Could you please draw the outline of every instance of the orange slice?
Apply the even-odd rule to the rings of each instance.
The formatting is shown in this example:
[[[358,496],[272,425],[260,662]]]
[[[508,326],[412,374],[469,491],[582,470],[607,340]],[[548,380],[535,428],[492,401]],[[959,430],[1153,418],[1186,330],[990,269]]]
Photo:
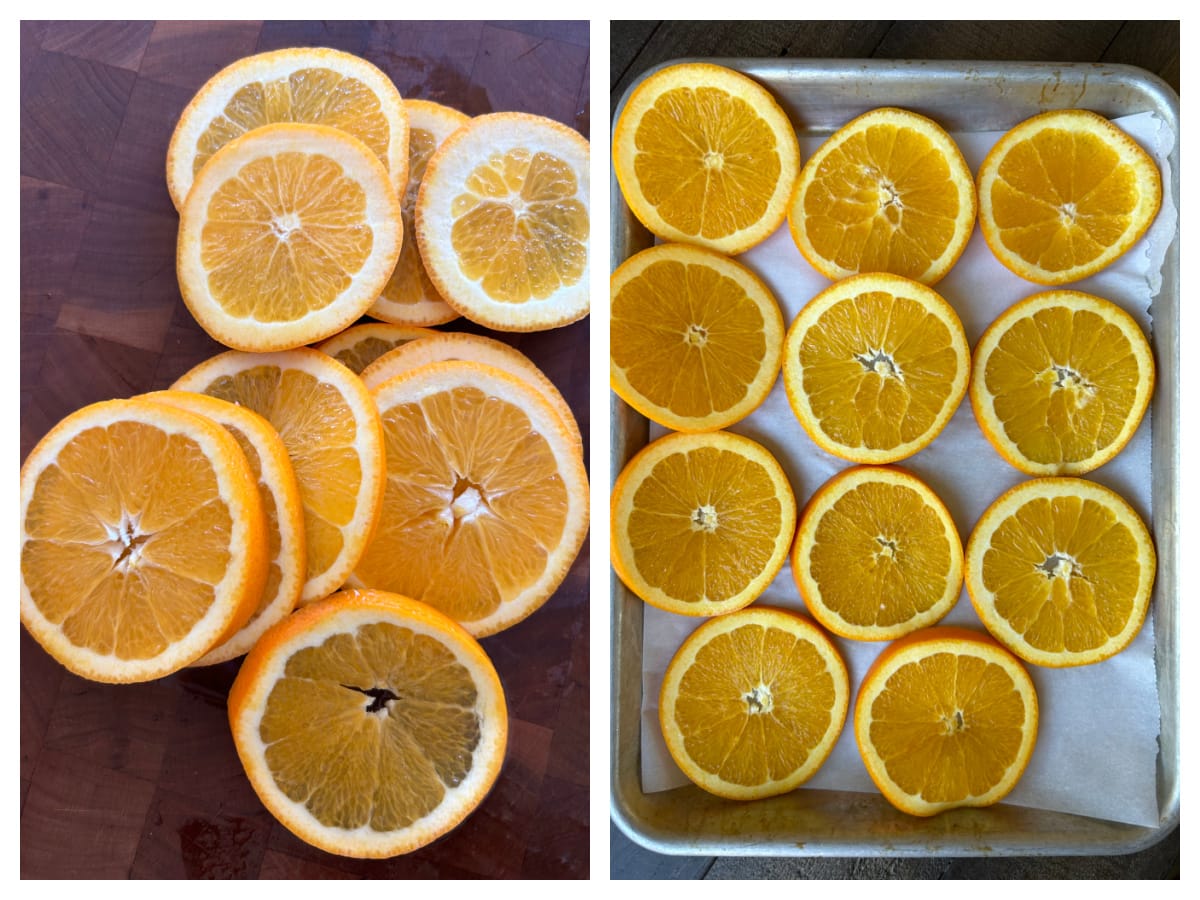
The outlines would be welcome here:
[[[360,374],[375,360],[392,350],[417,339],[436,334],[433,330],[420,327],[387,323],[365,323],[350,327],[317,345],[317,349],[332,356],[356,374]]]
[[[367,314],[384,321],[403,325],[426,326],[441,324],[457,318],[460,314],[444,301],[426,272],[415,239],[405,240],[396,267],[380,295],[369,309]],[[436,149],[451,134],[470,120],[470,116],[450,108],[427,100],[405,100],[404,104],[410,120],[409,157],[409,178],[402,200],[403,232],[408,236],[414,235],[414,216],[417,194],[429,160]]]
[[[417,340],[404,343],[382,355],[364,369],[361,374],[364,384],[372,390],[391,378],[432,362],[463,360],[480,363],[498,369],[522,380],[539,392],[554,410],[582,455],[583,439],[573,412],[553,382],[524,354],[499,340],[475,334],[431,331]]]
[[[619,396],[649,419],[677,431],[705,431],[723,428],[744,418],[766,399],[778,375],[785,326],[776,300],[763,282],[747,268],[715,252],[694,246],[663,244],[638,253],[619,267],[611,278],[610,385]]]
[[[383,440],[378,411],[365,388],[355,374],[329,356],[309,347],[269,354],[249,354],[231,350],[200,364],[178,379],[172,388],[203,393],[246,406],[269,421],[283,440],[297,480],[303,505],[306,554],[306,578],[301,597],[302,604],[327,596],[339,588],[359,560],[379,518],[384,482]]]
[[[402,240],[400,209],[384,168],[362,142],[336,129],[312,125],[278,124],[256,129],[222,147],[200,172],[181,211],[177,251],[177,269],[182,297],[196,320],[213,338],[237,350],[262,351],[288,349],[328,337],[355,321],[372,303],[395,266]]]
[[[730,255],[737,255],[765,239],[783,222],[800,163],[799,145],[788,116],[765,87],[737,71],[706,63],[688,63],[665,67],[644,79],[628,99],[613,129],[612,162],[623,196],[636,217],[652,232],[665,240],[699,244]]]
[[[204,395],[185,391],[168,390],[142,395],[144,399],[177,407],[201,415],[225,428],[237,441],[255,477],[267,525],[267,575],[261,598],[246,624],[234,635],[202,656],[194,665],[213,665],[245,654],[268,628],[292,612],[300,598],[306,575],[303,511],[300,493],[286,447],[276,431],[265,419],[245,407]]]
[[[429,160],[416,201],[415,230],[426,271],[444,300],[468,319],[498,330],[531,331],[562,326],[586,316],[589,310],[590,146],[578,132],[547,118],[520,113],[497,113],[476,117],[446,139]]]
[[[915,475],[895,467],[855,467],[837,474],[817,491],[803,512],[791,556],[792,572],[808,611],[825,627],[839,636],[860,640],[891,640],[939,621],[957,602],[962,586],[963,547],[955,523],[937,495]]]
[[[999,497],[980,518],[969,539],[966,551],[966,585],[974,607],[988,630],[1010,650],[1028,662],[1047,667],[1083,666],[1110,658],[1127,647],[1143,626],[1150,602],[1157,557],[1149,532],[1137,513],[1113,490],[1076,478],[1039,478],[1020,484]]]
[[[1157,215],[1161,202],[1161,177],[1155,162],[1129,135],[1100,115],[1080,108],[1041,113],[1017,125],[997,142],[980,167],[978,178],[981,231],[996,258],[1017,275],[1039,284],[1058,285],[1080,280],[1109,266],[1141,238]]]
[[[520,380],[491,367],[464,361],[434,362],[388,380],[372,392],[383,422],[387,475],[381,522],[353,574],[352,585],[399,592],[435,607],[481,638],[516,624],[541,607],[561,584],[582,546],[588,527],[588,485],[581,455],[559,418],[540,393]]]
[[[407,178],[408,119],[401,97],[390,79],[373,64],[350,54],[326,48],[290,48],[258,54],[238,60],[213,76],[185,108],[172,136],[167,155],[167,182],[175,207],[181,211],[195,176],[221,147],[247,131],[273,123],[292,122],[327,125],[342,130],[366,144],[390,174],[394,195],[402,194]]]
[[[767,450],[750,439],[726,431],[695,434],[670,434],[646,446],[624,467],[613,488],[611,552],[614,569],[625,584],[644,601],[665,611],[697,616],[718,615],[746,607],[766,589],[785,562],[797,521],[794,493],[781,466]]]
[[[660,692],[659,717],[666,745],[673,759],[694,783],[712,793],[738,801],[785,794],[809,779],[827,759],[844,725],[850,694],[847,670],[836,648],[820,629],[804,617],[783,610],[755,607],[709,620],[692,633],[669,663]]]
[[[1032,754],[1038,731],[1038,702],[1033,682],[1019,661],[989,637],[966,629],[941,626],[912,633],[885,648],[865,675],[857,698],[854,720],[857,743],[867,771],[879,790],[899,810],[917,816],[930,816],[951,808],[988,806],[1004,798],[1018,782]]]
[[[1078,291],[1060,290],[1033,295],[1009,308],[988,328],[976,346],[970,388],[971,402],[983,434],[1009,463],[1029,475],[1080,475],[1112,460],[1132,438],[1149,404],[1155,382],[1155,367],[1149,343],[1134,319],[1115,304]]]
[[[800,174],[789,212],[789,228],[802,255],[820,272],[832,281],[867,272],[889,272],[931,285],[941,280],[960,257],[973,231],[976,213],[976,195],[972,174],[955,142],[938,124],[921,115],[897,108],[881,108],[859,116],[834,133],[807,162]]]
[[[955,412],[967,388],[970,359],[964,330],[953,308],[932,289],[899,276],[880,273],[856,276],[834,284],[809,302],[795,319],[786,335],[782,369],[784,384],[791,407],[810,438],[825,451],[853,462],[876,464],[895,462],[917,453],[935,439]]]
[[[266,808],[297,837],[327,852],[354,857],[390,857],[416,850],[454,828],[481,803],[499,775],[507,743],[507,711],[502,687],[492,664],[476,641],[443,614],[407,598],[376,591],[346,591],[306,607],[269,630],[248,655],[230,691],[228,705],[234,742],[249,780]]]
[[[196,414],[146,399],[104,401],[79,410],[58,423],[30,453],[21,469],[21,621],[36,640],[59,662],[81,677],[108,682],[149,681],[183,668],[241,629],[259,602],[267,572],[266,523],[254,476],[236,440],[222,427]]]

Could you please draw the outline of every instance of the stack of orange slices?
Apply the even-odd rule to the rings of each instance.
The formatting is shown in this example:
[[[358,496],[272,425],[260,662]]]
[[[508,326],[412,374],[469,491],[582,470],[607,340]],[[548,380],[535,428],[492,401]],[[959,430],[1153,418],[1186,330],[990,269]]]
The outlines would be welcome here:
[[[142,681],[246,656],[230,696],[230,725],[244,768],[265,806],[299,837],[331,853],[375,857],[409,853],[452,829],[482,802],[499,774],[507,739],[507,710],[499,677],[475,637],[493,634],[530,616],[556,592],[584,543],[589,520],[583,437],[569,404],[531,359],[493,338],[431,331],[461,313],[498,329],[540,330],[572,322],[588,313],[589,144],[573,130],[541,117],[506,112],[476,119],[426,101],[405,101],[375,66],[344,52],[304,48],[260,54],[229,65],[201,89],[178,121],[167,158],[167,183],[180,216],[177,268],[182,299],[203,329],[231,349],[196,365],[164,391],[87,406],[59,423],[24,461],[21,473],[21,619],[32,635],[69,670],[102,682]],[[394,351],[425,342],[401,364],[384,362]],[[364,313],[386,321],[355,324]],[[359,372],[377,373],[369,390]]]

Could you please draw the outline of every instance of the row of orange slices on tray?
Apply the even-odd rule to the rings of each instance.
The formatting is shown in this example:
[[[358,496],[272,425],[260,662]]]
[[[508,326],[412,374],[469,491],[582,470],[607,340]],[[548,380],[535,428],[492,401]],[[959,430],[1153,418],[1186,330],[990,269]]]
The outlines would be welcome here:
[[[211,78],[182,113],[169,148],[166,180],[180,213],[177,268],[182,297],[203,329],[232,348],[190,369],[167,390],[90,405],[66,417],[31,451],[21,470],[21,618],[28,631],[63,665],[83,677],[110,682],[143,681],[245,655],[229,697],[229,722],[243,767],[265,806],[293,833],[324,850],[351,856],[391,856],[421,847],[455,826],[481,802],[498,776],[507,746],[507,711],[500,679],[478,640],[515,625],[541,607],[561,584],[585,540],[589,519],[583,444],[571,407],[533,362],[501,340],[422,327],[463,316],[499,330],[536,330],[565,324],[588,314],[588,143],[570,128],[537,116],[503,112],[474,118],[436,103],[403,100],[388,77],[364,60],[337,51],[305,48],[261,54],[234,63]],[[385,321],[348,327],[364,313]]]
[[[801,168],[792,123],[767,91],[743,74],[705,64],[683,64],[652,73],[631,95],[614,128],[612,163],[630,209],[663,243],[628,259],[612,276],[611,385],[635,410],[676,432],[644,447],[621,472],[612,491],[613,568],[635,595],[669,612],[714,617],[695,630],[666,668],[658,714],[668,749],[687,777],[714,794],[743,799],[779,794],[807,780],[827,758],[847,716],[850,690],[845,666],[824,629],[846,639],[892,641],[859,684],[854,729],[864,764],[881,792],[900,809],[916,815],[994,803],[1014,787],[1032,752],[1038,727],[1037,692],[1021,661],[1063,667],[1099,662],[1127,647],[1146,617],[1155,569],[1153,541],[1137,513],[1114,492],[1076,477],[1116,457],[1139,425],[1154,387],[1150,345],[1132,317],[1108,301],[1069,289],[1037,293],[1001,314],[971,352],[955,309],[932,289],[962,254],[977,219],[995,258],[1022,278],[1051,286],[1075,281],[1112,263],[1144,234],[1157,213],[1161,191],[1157,166],[1137,144],[1104,118],[1080,109],[1043,114],[1018,125],[999,139],[974,179],[949,134],[926,117],[889,107],[862,115],[835,132]],[[949,420],[968,389],[980,429],[1005,460],[1033,478],[997,498],[979,519],[965,548],[941,499],[913,474],[890,465],[928,446]],[[781,370],[791,409],[817,447],[857,464],[821,486],[800,515],[787,476],[766,447],[722,429],[748,416],[769,394]],[[801,256],[834,284],[807,302],[787,329],[772,292],[750,268],[729,258],[770,236],[785,219]],[[818,625],[794,613],[751,605],[790,558],[797,589]],[[989,634],[934,625],[956,604],[965,578],[969,596]]]

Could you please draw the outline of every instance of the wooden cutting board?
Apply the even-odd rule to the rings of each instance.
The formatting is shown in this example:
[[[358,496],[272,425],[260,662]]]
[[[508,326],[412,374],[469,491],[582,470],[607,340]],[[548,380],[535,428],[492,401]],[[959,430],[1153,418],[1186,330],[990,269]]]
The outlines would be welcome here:
[[[58,420],[88,403],[167,387],[190,367],[223,350],[192,320],[179,295],[174,266],[177,217],[165,187],[165,153],[177,117],[198,88],[220,68],[247,54],[291,46],[328,46],[361,55],[388,73],[404,97],[432,99],[473,114],[514,109],[552,117],[589,135],[589,50],[587,22],[314,23],[222,22],[39,23],[21,22],[21,460]],[[226,721],[225,700],[240,661],[184,672],[149,684],[118,686],[93,683],[67,673],[21,629],[21,875],[25,878],[585,878],[589,875],[588,800],[589,729],[588,548],[586,544],[558,593],[530,619],[482,642],[502,678],[510,709],[510,747],[500,779],[481,807],[458,830],[418,852],[389,861],[356,861],[325,854],[297,840],[265,811],[242,773]],[[589,323],[585,320],[562,329],[525,335],[495,334],[533,359],[565,395],[588,442]],[[460,319],[441,329],[489,333]]]

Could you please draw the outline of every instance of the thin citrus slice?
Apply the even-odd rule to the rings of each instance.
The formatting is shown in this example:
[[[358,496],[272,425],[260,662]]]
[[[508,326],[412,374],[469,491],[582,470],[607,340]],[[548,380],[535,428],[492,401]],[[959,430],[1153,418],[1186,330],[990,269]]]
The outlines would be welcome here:
[[[258,605],[244,626],[234,635],[202,656],[194,665],[212,665],[246,654],[265,630],[292,612],[299,600],[306,576],[303,510],[300,493],[285,445],[272,425],[250,409],[206,395],[176,389],[144,394],[142,398],[187,410],[221,425],[236,439],[255,477],[267,525],[267,577]]]
[[[304,510],[306,578],[300,601],[304,604],[326,596],[338,589],[359,560],[379,518],[384,484],[384,463],[382,435],[378,411],[358,376],[329,356],[309,347],[269,354],[253,354],[230,351],[203,362],[178,379],[172,388],[203,393],[248,407],[272,424],[285,444],[299,486]]]
[[[611,552],[614,569],[628,588],[650,605],[670,612],[698,616],[718,615],[746,607],[766,589],[785,562],[796,525],[796,502],[785,472],[767,449],[743,436],[721,431],[695,434],[670,434],[647,445],[626,465],[613,487]]]
[[[1161,205],[1161,177],[1155,161],[1125,132],[1105,118],[1087,110],[1067,109],[1039,114],[1017,125],[998,141],[980,166],[978,181],[981,232],[996,258],[1017,275],[1039,284],[1057,285],[1079,280],[1106,268],[1135,244],[1151,225]]]
[[[962,324],[952,307],[932,289],[900,276],[880,273],[854,276],[831,286],[808,303],[793,322],[785,339],[782,372],[789,403],[800,422],[815,444],[828,452],[853,462],[876,464],[899,461],[923,449],[940,434],[966,393],[970,364],[969,350]]]
[[[686,63],[663,68],[643,80],[628,99],[613,129],[612,162],[623,196],[636,217],[653,233],[666,240],[699,244],[733,256],[761,242],[782,224],[800,165],[799,144],[787,115],[767,89],[741,72],[706,63]]]
[[[1019,660],[986,635],[962,628],[939,626],[909,634],[885,648],[868,671],[859,690],[854,719],[856,740],[868,773],[883,795],[899,810],[917,816],[930,816],[951,808],[989,806],[1010,793],[1022,775],[1035,747],[1038,728],[1038,701],[1033,682]]]
[[[823,765],[842,731],[847,712],[850,692],[846,667],[834,645],[816,625],[796,613],[764,607],[752,607],[707,621],[692,633],[669,663],[660,692],[659,717],[666,745],[673,759],[696,785],[714,794],[736,800],[757,799],[787,793],[806,781]]]
[[[453,360],[464,360],[485,364],[519,378],[538,391],[553,408],[582,454],[583,448],[582,436],[572,410],[551,380],[524,354],[502,341],[474,334],[430,331],[428,335],[402,345],[382,355],[363,370],[361,376],[365,385],[372,390],[388,379],[429,363]]]
[[[588,315],[590,304],[589,265],[589,219],[590,151],[588,141],[575,131],[553,120],[523,113],[495,113],[474,118],[447,138],[428,161],[417,198],[415,230],[426,271],[444,300],[469,319],[500,331],[532,331],[562,326]]]
[[[400,207],[383,167],[362,142],[337,129],[314,125],[276,124],[253,130],[223,146],[198,175],[181,211],[177,250],[177,272],[184,301],[201,326],[215,339],[237,350],[260,351],[288,349],[326,338],[351,324],[371,305],[395,266],[402,240]]]
[[[517,623],[541,607],[561,584],[582,546],[588,527],[588,485],[581,455],[555,411],[534,388],[500,370],[468,361],[431,363],[385,381],[372,392],[382,418],[387,462],[387,483],[380,525],[354,572],[351,585],[401,592],[447,613],[477,637],[493,634]]]
[[[778,376],[784,331],[783,318],[772,292],[751,270],[713,251],[683,244],[663,244],[638,253],[619,267],[611,278],[610,383],[615,392],[646,417],[675,431],[707,431],[723,428],[744,418],[764,401]]]
[[[1077,475],[1089,472],[1114,458],[1133,436],[1148,406],[1155,382],[1155,366],[1149,343],[1134,319],[1118,306],[1094,296],[1066,289],[1036,294],[1012,306],[993,322],[976,345],[969,393],[977,421],[988,440],[1009,463],[1029,475]]]
[[[417,339],[437,334],[434,330],[414,326],[385,323],[365,323],[352,326],[317,345],[317,349],[332,356],[359,376],[375,360],[392,350]]]
[[[939,621],[956,604],[962,587],[963,547],[953,518],[937,495],[916,476],[897,467],[853,467],[834,476],[814,495],[803,512],[791,556],[793,574],[808,611],[825,627],[839,636],[860,640],[891,640]]]
[[[404,242],[397,265],[379,297],[368,310],[368,315],[395,324],[429,326],[448,322],[458,317],[459,313],[445,302],[427,274],[419,253],[417,240],[410,238]],[[436,149],[449,135],[471,119],[466,114],[434,102],[422,100],[405,100],[405,107],[409,114],[410,126],[408,183],[402,199],[402,213],[405,236],[414,235],[414,216],[417,194],[429,160]]]
[[[402,194],[408,175],[408,119],[401,97],[390,79],[373,64],[350,54],[326,48],[290,48],[258,54],[238,60],[213,76],[185,108],[172,136],[167,155],[167,184],[176,209],[181,210],[195,177],[216,152],[228,142],[253,129],[278,122],[319,124],[339,128],[365,143],[389,172],[394,195]]]
[[[1145,623],[1155,576],[1156,556],[1151,536],[1138,514],[1113,490],[1078,478],[1038,478],[1018,485],[1000,496],[983,514],[968,540],[966,552],[966,587],[976,610],[987,629],[1010,650],[1028,662],[1047,667],[1081,666],[1106,660],[1126,648]]]
[[[345,591],[302,609],[267,632],[248,655],[229,693],[228,709],[234,740],[247,776],[265,807],[291,832],[313,846],[343,856],[377,858],[394,856],[418,849],[454,828],[483,801],[499,774],[507,743],[507,711],[502,686],[490,661],[475,639],[435,610],[407,598],[378,591]]]
[[[955,142],[938,124],[923,116],[897,108],[880,108],[859,116],[834,133],[803,166],[789,210],[789,228],[802,255],[820,272],[833,281],[866,272],[889,272],[931,285],[941,280],[960,257],[975,226],[976,198],[973,176]]]
[[[196,414],[143,399],[105,401],[85,407],[59,422],[30,453],[21,469],[21,621],[51,656],[77,675],[101,682],[130,682],[156,679],[189,665],[242,627],[258,604],[267,572],[267,526],[253,473],[236,440],[222,427]]]

